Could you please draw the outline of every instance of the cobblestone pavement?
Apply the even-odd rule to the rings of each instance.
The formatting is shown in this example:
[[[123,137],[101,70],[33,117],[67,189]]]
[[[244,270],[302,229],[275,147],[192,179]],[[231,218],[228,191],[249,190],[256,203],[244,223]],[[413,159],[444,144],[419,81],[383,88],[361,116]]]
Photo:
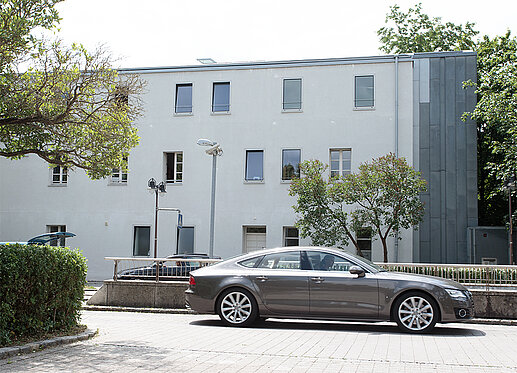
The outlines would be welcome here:
[[[83,322],[91,329],[99,328],[99,336],[90,340],[20,356],[0,361],[0,372],[139,372],[143,371],[162,372],[302,372],[417,372],[517,372],[517,326],[467,324],[438,325],[431,335],[412,335],[400,333],[393,323],[368,324],[269,319],[265,322],[252,328],[229,328],[222,325],[216,316],[206,315],[154,314],[116,312],[83,311]]]

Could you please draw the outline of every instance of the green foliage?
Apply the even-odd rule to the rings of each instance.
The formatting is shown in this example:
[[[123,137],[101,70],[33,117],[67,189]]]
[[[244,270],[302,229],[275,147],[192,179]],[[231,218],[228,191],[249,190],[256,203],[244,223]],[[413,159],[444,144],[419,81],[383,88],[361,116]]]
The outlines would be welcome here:
[[[475,42],[473,38],[479,33],[474,29],[475,23],[468,22],[464,25],[456,25],[450,22],[443,24],[440,17],[430,17],[426,14],[422,12],[422,4],[418,3],[414,8],[410,8],[407,13],[402,12],[397,4],[390,6],[390,13],[387,14],[385,22],[387,25],[379,29],[377,33],[382,44],[380,50],[386,53],[411,53],[441,51],[460,50],[471,50],[475,48]]]
[[[108,176],[113,168],[123,167],[123,160],[132,148],[138,144],[138,137],[132,123],[141,114],[142,106],[139,95],[145,86],[138,76],[127,74],[120,75],[112,68],[113,62],[109,54],[100,47],[92,53],[77,43],[68,48],[58,41],[51,43],[36,39],[33,35],[35,27],[51,28],[60,20],[54,7],[56,0],[4,0],[0,13],[0,18],[4,24],[1,34],[0,41],[11,38],[18,41],[12,45],[8,43],[0,43],[0,155],[12,159],[17,159],[33,153],[51,164],[85,169],[89,176],[94,179]],[[23,19],[11,15],[21,14]]]
[[[401,230],[417,226],[423,217],[424,207],[418,195],[426,189],[426,184],[418,172],[408,165],[404,158],[398,158],[391,153],[361,164],[358,172],[345,176],[334,177],[325,181],[324,176],[327,166],[316,160],[303,162],[300,166],[302,177],[292,181],[289,194],[297,197],[297,204],[293,207],[299,218],[296,223],[302,237],[311,237],[312,242],[317,245],[335,246],[346,245],[351,242],[355,245],[358,254],[362,254],[353,233],[371,232],[380,238],[384,249],[384,261],[387,261],[387,247],[386,240],[388,236],[393,236]]]
[[[14,342],[20,337],[55,331],[68,330],[78,324],[87,271],[86,260],[80,252],[68,248],[32,245],[9,244],[0,246],[0,346]]]

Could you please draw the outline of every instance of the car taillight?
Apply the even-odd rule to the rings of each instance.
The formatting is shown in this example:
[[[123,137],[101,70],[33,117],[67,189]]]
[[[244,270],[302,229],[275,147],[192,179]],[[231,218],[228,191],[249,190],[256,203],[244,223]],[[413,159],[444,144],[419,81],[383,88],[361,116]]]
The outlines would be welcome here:
[[[196,283],[195,279],[191,274],[189,280],[189,285],[193,286],[197,284]]]

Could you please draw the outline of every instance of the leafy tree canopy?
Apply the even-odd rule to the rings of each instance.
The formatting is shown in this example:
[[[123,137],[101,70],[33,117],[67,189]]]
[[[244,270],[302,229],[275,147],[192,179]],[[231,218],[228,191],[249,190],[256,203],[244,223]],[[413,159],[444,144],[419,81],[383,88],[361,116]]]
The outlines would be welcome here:
[[[422,3],[417,3],[414,8],[410,8],[405,14],[397,4],[390,6],[390,12],[386,15],[385,26],[379,29],[377,33],[382,44],[380,50],[386,53],[411,53],[441,51],[460,50],[471,50],[475,48],[474,37],[479,33],[474,29],[475,23],[468,22],[464,25],[461,24],[457,25],[451,22],[442,23],[441,17],[430,17],[426,14],[422,12]]]
[[[60,19],[54,6],[61,0],[1,0],[0,17],[2,28],[0,35],[0,155],[12,159],[17,159],[33,153],[51,164],[85,169],[91,178],[107,177],[113,168],[124,167],[124,158],[138,142],[138,137],[132,123],[141,113],[142,107],[138,95],[143,90],[143,83],[136,75],[120,75],[112,66],[114,61],[102,47],[91,53],[80,45],[65,46],[59,41],[49,42],[33,36],[38,27],[52,29]]]
[[[289,194],[297,197],[297,203],[294,208],[299,217],[296,224],[302,237],[310,237],[314,245],[343,246],[353,242],[359,255],[363,254],[353,234],[371,232],[373,236],[378,236],[383,244],[384,262],[388,261],[387,236],[394,236],[402,229],[415,228],[423,218],[424,207],[418,195],[426,189],[426,184],[418,172],[408,165],[404,158],[398,158],[392,153],[361,164],[357,173],[325,179],[327,166],[319,161],[307,161],[301,164],[301,178],[293,180]]]

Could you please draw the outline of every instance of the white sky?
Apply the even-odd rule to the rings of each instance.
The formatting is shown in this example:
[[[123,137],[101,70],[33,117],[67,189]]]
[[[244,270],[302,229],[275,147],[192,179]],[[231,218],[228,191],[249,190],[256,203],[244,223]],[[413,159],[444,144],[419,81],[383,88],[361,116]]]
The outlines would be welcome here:
[[[259,1],[241,0],[67,0],[57,6],[62,18],[59,35],[66,43],[81,42],[90,50],[101,44],[109,48],[115,57],[120,57],[119,67],[169,66],[198,64],[197,58],[210,57],[219,62],[226,62],[367,56],[383,54],[378,50],[380,45],[376,32],[382,26],[390,5],[398,3],[405,12],[419,0],[315,0],[263,0]],[[475,22],[480,34],[493,36],[504,34],[508,28],[517,36],[517,0],[421,0],[424,12],[431,16],[455,23]]]

